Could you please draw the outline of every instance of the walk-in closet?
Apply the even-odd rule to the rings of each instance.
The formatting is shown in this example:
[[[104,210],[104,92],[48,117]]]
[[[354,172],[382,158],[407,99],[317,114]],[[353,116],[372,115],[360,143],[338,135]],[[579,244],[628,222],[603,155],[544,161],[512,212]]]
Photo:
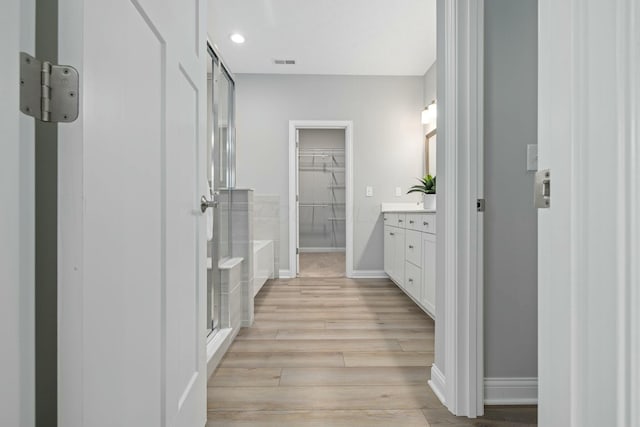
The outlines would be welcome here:
[[[299,215],[300,277],[341,277],[345,275],[345,242],[346,238],[345,205],[345,129],[300,129],[298,137]]]

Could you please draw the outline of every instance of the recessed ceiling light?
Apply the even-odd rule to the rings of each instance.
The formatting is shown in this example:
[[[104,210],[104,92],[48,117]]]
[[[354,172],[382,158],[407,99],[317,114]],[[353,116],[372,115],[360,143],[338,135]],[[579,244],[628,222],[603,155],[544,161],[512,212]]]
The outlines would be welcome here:
[[[245,40],[244,36],[238,33],[235,33],[231,35],[230,38],[234,43],[241,44],[245,42]]]

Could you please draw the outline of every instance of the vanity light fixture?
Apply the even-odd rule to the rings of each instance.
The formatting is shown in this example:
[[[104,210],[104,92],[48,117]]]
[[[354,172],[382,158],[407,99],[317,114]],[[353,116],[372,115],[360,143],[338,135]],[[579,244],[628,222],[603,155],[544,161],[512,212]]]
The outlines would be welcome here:
[[[245,40],[244,36],[238,33],[235,33],[230,36],[231,41],[232,41],[237,44],[241,44],[245,42]]]
[[[437,105],[435,100],[433,100],[431,104],[425,108],[422,112],[421,119],[422,124],[428,124],[430,123],[437,118]]]

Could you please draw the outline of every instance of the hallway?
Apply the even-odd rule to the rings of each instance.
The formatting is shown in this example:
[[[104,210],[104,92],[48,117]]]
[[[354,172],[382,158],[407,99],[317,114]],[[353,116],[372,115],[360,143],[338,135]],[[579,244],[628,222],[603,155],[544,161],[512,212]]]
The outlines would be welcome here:
[[[498,426],[535,425],[536,407],[492,408],[485,419],[471,420],[452,416],[441,404],[427,384],[434,348],[434,322],[388,280],[314,279],[304,279],[269,281],[255,299],[255,326],[243,329],[209,382],[208,395],[208,426],[315,426]]]

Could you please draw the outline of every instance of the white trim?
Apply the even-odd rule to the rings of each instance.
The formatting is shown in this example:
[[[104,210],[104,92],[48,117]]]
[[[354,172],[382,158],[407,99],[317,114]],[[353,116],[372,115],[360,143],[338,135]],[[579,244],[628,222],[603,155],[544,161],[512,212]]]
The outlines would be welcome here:
[[[377,278],[384,279],[384,278],[388,279],[390,277],[382,270],[353,270],[351,275],[350,277],[355,279],[362,278]]]
[[[224,328],[217,331],[210,337],[208,339],[206,347],[207,357],[207,379],[211,376],[217,367],[230,346],[239,332],[240,328],[236,328],[235,332],[233,328]]]
[[[279,269],[279,279],[290,279],[295,277],[296,276],[292,275],[291,270],[285,270],[281,269],[280,271]]]
[[[298,269],[296,250],[298,239],[298,228],[296,195],[297,175],[296,136],[296,130],[301,129],[345,129],[345,203],[346,225],[346,277],[353,278],[353,121],[325,120],[289,120],[289,259],[290,277],[297,277]]]
[[[437,364],[433,363],[431,369],[431,378],[428,382],[429,385],[442,404],[446,406],[446,400],[445,396],[446,388],[446,380],[444,375],[436,365]]]
[[[444,45],[444,73],[446,77],[442,96],[445,106],[441,124],[445,163],[444,170],[444,210],[439,212],[438,223],[444,220],[444,283],[437,285],[445,290],[444,307],[436,307],[436,312],[445,314],[440,317],[444,323],[444,362],[446,377],[445,400],[450,411],[456,415],[475,417],[483,414],[483,391],[482,258],[482,218],[475,209],[475,201],[482,193],[483,165],[482,161],[483,149],[482,109],[483,105],[483,74],[484,2],[480,0],[445,0]]]
[[[538,403],[538,379],[535,377],[515,378],[484,378],[484,392],[485,396],[484,403],[488,405],[534,405]]]

